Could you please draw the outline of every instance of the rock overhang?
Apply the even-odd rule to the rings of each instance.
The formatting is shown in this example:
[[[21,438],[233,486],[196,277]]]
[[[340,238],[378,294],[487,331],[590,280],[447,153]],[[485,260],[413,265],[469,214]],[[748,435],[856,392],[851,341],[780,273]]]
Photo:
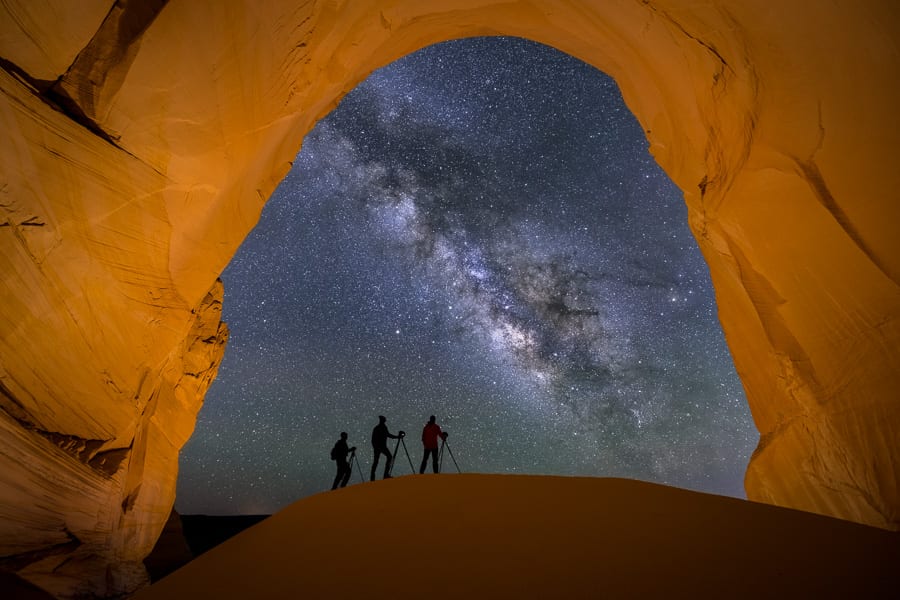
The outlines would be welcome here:
[[[82,553],[100,556],[92,589],[128,589],[141,579],[136,563],[150,549],[173,503],[178,451],[190,434],[206,388],[215,375],[227,338],[217,277],[254,224],[266,199],[288,170],[306,132],[370,71],[431,43],[472,35],[517,35],[559,48],[613,75],[647,135],[651,153],[685,194],[689,222],[709,265],[724,331],[762,438],[745,477],[749,498],[894,529],[898,528],[900,409],[897,405],[900,247],[892,230],[898,220],[900,179],[891,154],[899,139],[898,18],[888,1],[816,9],[749,2],[542,2],[448,1],[409,2],[279,3],[261,9],[254,3],[161,2],[141,7],[131,3],[52,4],[52,17],[23,2],[5,4],[0,15],[0,116],[7,139],[2,155],[0,254],[4,316],[0,329],[0,445],[29,468],[4,468],[2,552],[8,556],[36,552],[20,574],[52,588],[67,553],[51,551],[78,538]]]

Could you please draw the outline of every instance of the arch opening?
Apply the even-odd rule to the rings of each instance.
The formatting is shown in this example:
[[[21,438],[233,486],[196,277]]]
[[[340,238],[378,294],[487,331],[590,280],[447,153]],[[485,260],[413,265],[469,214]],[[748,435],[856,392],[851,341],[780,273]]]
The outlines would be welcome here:
[[[173,501],[178,451],[191,434],[197,409],[219,363],[227,332],[219,322],[221,288],[214,283],[296,155],[298,140],[370,71],[434,42],[475,35],[514,35],[556,47],[613,76],[648,137],[651,152],[685,195],[689,223],[710,267],[723,326],[761,438],[745,479],[750,498],[895,530],[900,522],[900,413],[896,405],[900,250],[895,232],[900,171],[892,163],[900,127],[896,12],[890,2],[827,6],[811,14],[803,4],[760,10],[752,4],[707,4],[564,1],[558,3],[402,0],[383,6],[377,2],[282,4],[169,2],[148,11],[134,5],[56,6],[51,18],[26,3],[4,2],[0,29],[0,118],[10,141],[3,148],[0,292],[8,318],[0,323],[3,489],[18,490],[7,510],[4,556],[28,556],[30,578],[65,588],[71,575],[95,582],[92,593],[125,593],[140,579],[137,562],[149,550]]]
[[[225,293],[223,317],[230,329],[229,348],[191,439],[182,452],[176,508],[182,513],[270,513],[301,497],[330,487],[333,464],[324,459],[339,430],[348,430],[364,464],[372,459],[368,438],[376,414],[389,415],[391,429],[407,429],[415,470],[420,466],[418,430],[432,412],[449,431],[468,471],[629,477],[744,498],[743,475],[757,436],[720,329],[706,265],[687,226],[683,196],[647,154],[645,136],[610,78],[572,57],[521,38],[469,38],[425,48],[371,74],[307,135],[292,169],[267,204],[260,221],[223,274]],[[404,454],[396,473],[410,471]]]

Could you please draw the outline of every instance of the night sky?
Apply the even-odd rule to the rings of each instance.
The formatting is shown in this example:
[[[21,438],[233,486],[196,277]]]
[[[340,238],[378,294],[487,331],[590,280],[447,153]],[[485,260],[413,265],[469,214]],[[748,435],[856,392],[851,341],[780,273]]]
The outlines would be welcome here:
[[[682,195],[649,155],[645,136],[610,77],[549,47],[514,38],[477,38],[434,45],[377,71],[355,89],[307,137],[290,173],[270,199],[260,220],[222,276],[225,286],[224,316],[232,333],[219,374],[207,395],[194,434],[182,452],[176,507],[183,514],[271,513],[304,496],[330,489],[335,469],[328,452],[341,431],[347,431],[367,474],[371,459],[370,433],[382,413],[391,431],[407,430],[407,446],[417,470],[422,454],[420,431],[431,413],[449,434],[449,443],[463,471],[629,477],[742,498],[745,467],[758,438],[721,329],[707,267],[688,228]],[[402,447],[393,474],[410,473]]]

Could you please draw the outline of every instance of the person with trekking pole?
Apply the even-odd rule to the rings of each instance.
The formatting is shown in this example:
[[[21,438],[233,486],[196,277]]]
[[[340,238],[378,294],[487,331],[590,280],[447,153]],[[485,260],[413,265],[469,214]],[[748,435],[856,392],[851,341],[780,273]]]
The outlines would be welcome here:
[[[352,472],[351,465],[348,461],[348,454],[355,455],[356,447],[348,448],[347,439],[349,435],[345,432],[341,432],[340,438],[335,444],[331,451],[331,458],[337,462],[337,472],[331,489],[334,490],[340,485],[341,488],[346,487]]]

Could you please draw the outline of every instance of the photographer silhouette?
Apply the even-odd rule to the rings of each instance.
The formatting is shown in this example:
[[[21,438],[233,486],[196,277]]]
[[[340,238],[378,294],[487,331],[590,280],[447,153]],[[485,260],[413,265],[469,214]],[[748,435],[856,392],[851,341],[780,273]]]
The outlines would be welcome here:
[[[446,439],[447,434],[441,430],[440,426],[436,422],[436,418],[433,414],[429,419],[428,423],[424,426],[422,434],[422,441],[424,449],[424,454],[420,468],[419,473],[424,474],[429,455],[432,457],[432,467],[435,474],[439,473],[438,454],[438,438]]]
[[[334,490],[340,485],[340,487],[345,487],[349,480],[352,470],[347,458],[348,454],[355,453],[356,447],[348,448],[347,441],[348,434],[341,431],[340,438],[335,444],[331,451],[331,458],[337,462],[337,472],[331,489]]]
[[[379,415],[379,424],[373,429],[371,440],[374,453],[374,457],[370,477],[370,481],[374,481],[378,464],[381,454],[386,455],[386,462],[383,477],[386,479],[391,477],[390,473],[393,460],[393,456],[387,447],[387,439],[400,439],[405,433],[401,431],[399,435],[391,434],[388,430],[385,416]]]

